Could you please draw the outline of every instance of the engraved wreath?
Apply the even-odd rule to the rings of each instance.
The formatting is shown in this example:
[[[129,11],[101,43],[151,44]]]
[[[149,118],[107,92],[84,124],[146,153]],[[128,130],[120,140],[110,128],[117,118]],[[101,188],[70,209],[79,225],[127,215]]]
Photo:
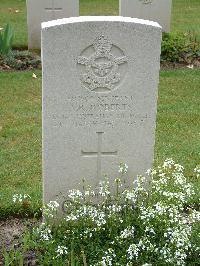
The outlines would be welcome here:
[[[121,82],[123,77],[124,77],[127,63],[127,58],[124,54],[122,50],[118,47],[112,44],[112,43],[108,38],[101,34],[94,42],[93,44],[85,49],[78,58],[77,62],[79,67],[80,73],[80,78],[83,85],[92,91],[97,92],[108,92],[112,90]]]

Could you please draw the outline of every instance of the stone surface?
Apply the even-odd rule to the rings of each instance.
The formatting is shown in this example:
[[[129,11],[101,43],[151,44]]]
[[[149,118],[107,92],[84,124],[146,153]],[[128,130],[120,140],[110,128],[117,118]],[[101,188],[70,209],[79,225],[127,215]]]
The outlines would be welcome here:
[[[138,174],[142,174],[152,166],[154,147],[157,100],[157,91],[159,76],[161,33],[161,28],[157,23],[136,19],[120,17],[78,17],[42,23],[43,92],[43,167],[44,189],[44,201],[47,202],[56,198],[60,193],[66,195],[69,189],[80,188],[82,179],[85,178],[88,183],[95,186],[103,179],[103,175],[107,174],[113,181],[118,175],[118,166],[120,162],[126,162],[129,167],[128,175],[132,180]]]
[[[28,34],[28,45],[29,49],[40,49],[41,47],[41,23],[47,21],[49,21],[61,18],[72,17],[79,16],[79,0],[26,0],[27,8],[27,12]]]
[[[171,11],[172,1],[173,0],[120,0],[120,15],[122,16],[129,17],[133,17],[142,19],[146,19],[158,22],[162,27],[164,32],[170,32]]]

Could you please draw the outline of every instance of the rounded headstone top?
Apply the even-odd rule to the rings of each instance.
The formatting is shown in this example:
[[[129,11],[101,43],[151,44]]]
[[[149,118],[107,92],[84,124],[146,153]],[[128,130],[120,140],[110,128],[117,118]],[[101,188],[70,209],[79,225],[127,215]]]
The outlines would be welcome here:
[[[135,18],[119,16],[81,16],[79,17],[74,17],[66,18],[44,22],[42,24],[42,29],[45,29],[57,26],[68,24],[76,23],[93,22],[121,22],[130,23],[141,24],[158,28],[163,28],[156,22]]]

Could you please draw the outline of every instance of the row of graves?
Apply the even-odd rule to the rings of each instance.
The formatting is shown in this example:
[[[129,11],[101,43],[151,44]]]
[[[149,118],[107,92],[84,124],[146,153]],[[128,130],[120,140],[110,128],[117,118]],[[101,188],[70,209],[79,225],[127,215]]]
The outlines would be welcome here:
[[[28,45],[29,49],[41,49],[41,23],[62,18],[75,17],[79,17],[79,0],[27,0],[27,9],[28,31]],[[126,17],[138,18],[157,22],[161,25],[164,32],[169,32],[170,28],[171,12],[172,0],[119,0],[119,15]]]
[[[121,16],[97,16],[79,17],[79,0],[27,0],[29,35],[29,48],[40,48],[40,22],[50,20],[42,24],[42,36],[41,41],[43,77],[43,158],[44,202],[57,199],[59,195],[66,195],[69,189],[77,188],[84,177],[91,186],[96,186],[106,173],[112,180],[118,176],[118,166],[122,161],[129,165],[128,174],[132,177],[142,174],[153,165],[154,150],[160,59],[162,32],[161,24],[164,30],[169,31],[171,0],[121,0],[120,9]],[[140,18],[151,19],[155,21],[144,20]]]

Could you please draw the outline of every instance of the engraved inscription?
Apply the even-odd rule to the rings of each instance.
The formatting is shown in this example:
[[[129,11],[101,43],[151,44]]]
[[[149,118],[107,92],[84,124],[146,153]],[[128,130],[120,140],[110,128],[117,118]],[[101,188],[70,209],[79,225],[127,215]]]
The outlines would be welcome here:
[[[140,1],[144,4],[149,4],[153,3],[153,0],[138,0]]]
[[[43,8],[46,10],[44,11],[50,12],[51,16],[52,14],[52,19],[55,19],[56,17],[56,12],[62,11],[64,9],[61,7],[56,7],[55,4],[54,0],[52,0],[52,6],[51,7],[47,7]]]
[[[93,44],[85,49],[78,58],[77,63],[80,74],[81,83],[87,88],[92,91],[97,92],[107,92],[111,91],[118,86],[124,77],[126,73],[127,65],[127,58],[121,49],[113,44],[108,38],[102,35],[95,40]]]
[[[112,128],[118,125],[118,124],[130,126],[138,125],[142,125],[146,120],[150,118],[150,114],[146,113],[144,108],[138,112],[136,105],[137,105],[134,96],[129,95],[116,95],[108,96],[110,95],[88,96],[78,96],[66,97],[65,102],[65,107],[61,112],[52,114],[51,118],[54,126],[59,127],[65,127],[71,125],[75,127],[85,127],[100,126]],[[57,101],[56,99],[53,100]]]
[[[99,181],[101,178],[101,160],[103,156],[117,156],[117,151],[110,152],[108,151],[102,151],[102,137],[104,133],[105,132],[96,132],[98,137],[98,140],[97,151],[81,151],[81,156],[86,157],[97,157],[97,177]]]

